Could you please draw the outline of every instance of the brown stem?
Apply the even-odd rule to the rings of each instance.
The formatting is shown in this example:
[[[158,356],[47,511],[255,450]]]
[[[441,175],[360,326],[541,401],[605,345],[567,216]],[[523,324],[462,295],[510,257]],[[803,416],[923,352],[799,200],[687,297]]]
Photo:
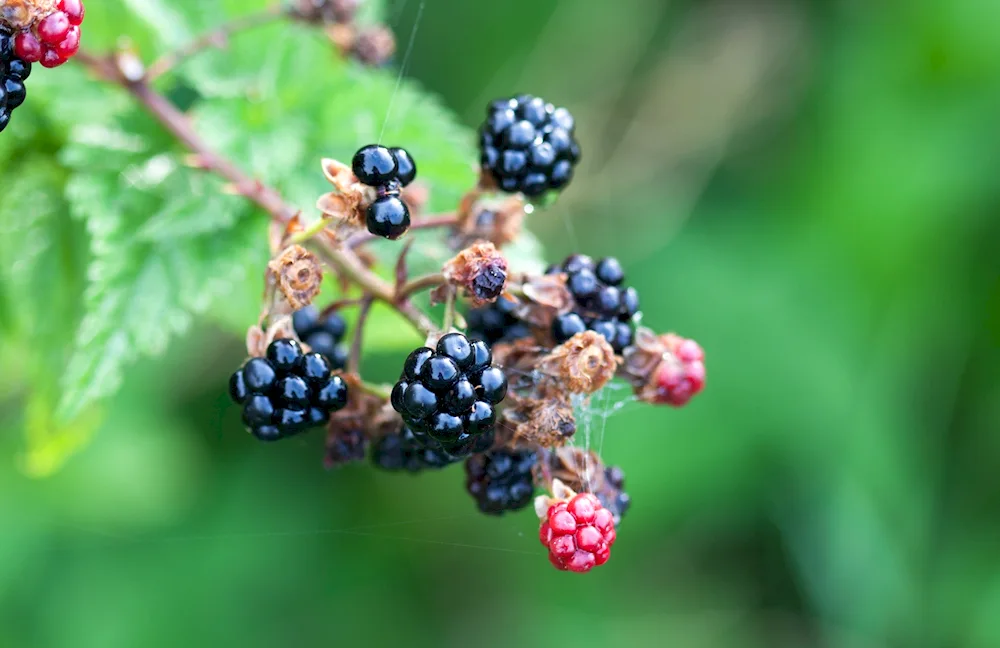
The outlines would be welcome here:
[[[422,290],[434,288],[443,284],[447,281],[442,273],[432,273],[418,277],[400,286],[396,292],[396,301],[402,301]]]
[[[457,216],[452,213],[442,214],[428,217],[412,223],[409,228],[410,231],[435,228],[440,227],[453,227],[458,224]],[[367,232],[362,232],[351,237],[347,242],[347,247],[351,249],[362,245],[370,241],[380,238]]]
[[[371,309],[374,300],[371,296],[366,295],[361,302],[360,307],[348,360],[347,371],[360,376],[360,361],[362,349],[363,334],[364,326]]]
[[[199,167],[220,176],[231,184],[236,192],[255,203],[279,223],[289,223],[299,211],[286,203],[277,191],[250,177],[229,160],[208,147],[192,126],[188,118],[164,97],[151,88],[141,75],[127,75],[125,70],[134,68],[127,59],[113,56],[99,57],[80,51],[75,58],[104,80],[122,86],[159,122],[193,153]],[[408,302],[396,303],[394,287],[369,270],[355,254],[325,231],[325,236],[316,237],[309,242],[311,247],[344,278],[358,285],[364,292],[394,308],[424,334],[430,335],[437,329],[429,318]]]
[[[163,55],[149,66],[145,75],[146,82],[150,83],[170,71],[185,60],[209,48],[224,48],[230,37],[236,33],[274,22],[284,16],[284,10],[280,4],[276,4],[261,11],[238,18],[202,35],[178,49]]]

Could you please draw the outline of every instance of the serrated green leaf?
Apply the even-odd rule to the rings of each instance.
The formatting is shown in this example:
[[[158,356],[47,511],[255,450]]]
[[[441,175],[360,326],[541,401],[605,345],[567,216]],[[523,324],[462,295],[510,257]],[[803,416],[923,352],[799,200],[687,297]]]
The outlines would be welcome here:
[[[71,418],[86,405],[115,391],[121,383],[123,368],[140,356],[163,353],[171,337],[188,329],[194,313],[204,312],[211,302],[247,276],[244,251],[253,247],[264,230],[259,219],[250,218],[251,208],[244,198],[223,194],[220,181],[183,166],[182,155],[173,151],[170,139],[147,116],[130,113],[112,128],[103,128],[99,138],[88,124],[77,129],[61,158],[75,170],[66,191],[73,215],[84,222],[90,235],[91,261],[87,272],[86,313],[77,331],[75,349],[64,375],[60,415]]]

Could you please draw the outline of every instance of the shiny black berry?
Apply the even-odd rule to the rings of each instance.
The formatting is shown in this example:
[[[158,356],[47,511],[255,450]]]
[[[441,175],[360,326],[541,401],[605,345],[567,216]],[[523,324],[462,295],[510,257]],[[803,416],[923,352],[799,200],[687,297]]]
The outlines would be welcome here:
[[[323,355],[315,352],[310,352],[300,357],[297,369],[298,374],[308,381],[316,383],[320,382],[324,382],[329,378],[331,370],[329,363]]]
[[[531,503],[534,490],[532,475],[532,470],[538,459],[535,451],[499,449],[469,457],[465,462],[467,490],[476,501],[480,511],[493,515],[500,515],[505,512],[523,509]]]
[[[338,312],[333,312],[323,317],[315,306],[311,305],[293,312],[293,326],[299,339],[313,351],[325,356],[332,369],[343,369],[346,365],[348,353],[347,347],[341,343],[346,332],[346,324],[342,316]]]
[[[247,388],[250,392],[259,394],[270,390],[276,381],[277,375],[271,364],[266,360],[262,358],[252,358],[246,364],[243,369],[244,380]]]
[[[572,312],[558,316],[553,321],[552,334],[558,344],[587,329],[597,332],[606,338],[616,352],[620,353],[634,341],[633,320],[639,309],[638,291],[631,287],[623,287],[624,273],[618,260],[610,257],[595,261],[588,256],[577,254],[567,257],[560,265],[550,267],[546,274],[564,273],[566,277],[566,285],[574,301],[574,308]]]
[[[292,339],[276,339],[267,347],[266,356],[272,367],[280,374],[285,374],[293,370],[297,365],[303,356],[303,352],[298,342]]]
[[[572,179],[572,169],[579,157],[579,146],[573,136],[575,124],[571,115],[565,108],[557,108],[540,98],[529,95],[521,95],[510,99],[495,100],[488,105],[486,119],[480,129],[480,159],[483,170],[493,176],[501,190],[508,192],[521,192],[530,197],[538,196],[549,190],[561,190]]]
[[[479,338],[486,341],[490,345],[502,342],[512,341],[531,336],[531,330],[527,325],[516,317],[517,303],[501,295],[496,301],[479,308],[470,310],[466,316],[470,336]]]
[[[392,407],[399,412],[414,438],[428,447],[441,447],[452,456],[464,456],[478,448],[485,449],[492,445],[496,413],[495,406],[506,396],[507,380],[500,368],[491,367],[492,356],[488,345],[480,340],[471,341],[462,333],[450,333],[439,340],[435,350],[420,348],[411,353],[405,362],[400,379],[393,388],[390,400]]]
[[[378,198],[369,205],[366,211],[366,227],[371,234],[393,240],[398,238],[406,232],[410,224],[410,215],[409,210],[405,203],[397,196],[387,195]]]
[[[361,148],[355,154],[352,161],[352,169],[355,175],[362,184],[374,187],[381,185],[395,178],[398,169],[396,157],[389,148],[380,145],[372,144]]]
[[[404,148],[395,147],[390,149],[397,162],[397,171],[396,178],[403,187],[407,186],[415,179],[417,171],[415,163],[409,153]]]
[[[243,370],[239,369],[231,375],[229,383],[229,393],[232,400],[239,404],[244,403],[249,395],[249,391],[246,385],[244,377]]]
[[[385,470],[395,471],[405,470],[411,472],[416,472],[426,469],[439,469],[459,460],[445,451],[439,446],[430,447],[418,440],[412,430],[403,426],[400,431],[384,436],[372,444],[371,460],[376,466]]]
[[[331,376],[329,380],[321,387],[313,392],[312,404],[322,409],[329,411],[336,411],[346,406],[348,399],[348,389],[346,384],[340,376]]]

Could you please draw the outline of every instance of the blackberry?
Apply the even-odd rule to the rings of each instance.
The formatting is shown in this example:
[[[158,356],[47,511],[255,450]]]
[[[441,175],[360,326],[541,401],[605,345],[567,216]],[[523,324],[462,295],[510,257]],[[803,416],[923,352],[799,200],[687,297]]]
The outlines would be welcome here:
[[[521,95],[510,99],[495,100],[488,105],[486,120],[480,129],[481,168],[492,176],[501,190],[511,193],[520,192],[535,198],[549,190],[562,190],[572,178],[573,168],[580,156],[580,149],[574,137],[575,124],[572,115],[564,108],[558,108],[540,98],[529,95]]]
[[[556,317],[552,325],[552,333],[557,343],[564,342],[575,334],[587,329],[597,332],[604,336],[618,354],[633,343],[633,320],[639,309],[638,293],[634,288],[622,286],[625,278],[622,268],[617,259],[608,257],[595,261],[587,255],[570,255],[563,263],[549,268],[547,274],[566,273],[566,285],[574,300],[575,307],[573,311]]]
[[[470,336],[484,340],[491,346],[499,342],[507,342],[531,336],[531,331],[527,324],[521,321],[515,316],[516,302],[505,297],[501,296],[494,302],[480,308],[470,310],[466,316]]]
[[[43,67],[52,68],[63,64],[76,54],[79,48],[81,35],[81,25],[84,19],[85,11],[82,0],[60,0],[54,10],[39,21],[34,27],[34,31],[23,31],[17,34],[14,40],[14,48],[18,57],[29,62],[40,62]]]
[[[372,447],[371,459],[376,466],[389,471],[406,470],[410,472],[417,472],[424,469],[439,469],[460,460],[439,448],[429,448],[420,443],[414,435],[413,431],[404,425],[397,433],[386,435],[374,443]]]
[[[346,332],[346,323],[339,313],[333,312],[321,318],[319,310],[314,306],[310,305],[293,313],[293,326],[296,334],[302,342],[309,346],[313,351],[322,354],[330,364],[331,369],[342,369],[346,367],[348,355],[347,345],[341,343]]]
[[[495,407],[506,395],[508,379],[500,369],[492,366],[492,355],[487,344],[480,340],[471,341],[462,333],[450,333],[440,339],[435,350],[423,347],[412,352],[404,364],[403,371],[391,394],[391,403],[418,440],[429,449],[438,447],[452,455],[461,457],[492,444],[492,435],[496,417]]]
[[[621,468],[616,466],[612,466],[605,469],[605,478],[603,486],[596,494],[602,505],[612,513],[616,527],[620,524],[622,518],[630,507],[631,502],[630,497],[624,490],[625,475]]]
[[[382,186],[396,177],[398,165],[395,155],[386,147],[379,145],[372,144],[363,147],[356,152],[352,160],[352,170],[362,184],[374,187]]]
[[[26,97],[25,81],[30,74],[31,64],[16,55],[14,38],[10,32],[0,27],[0,131],[4,130],[9,123],[13,111],[23,103]]]
[[[389,195],[379,197],[366,208],[366,227],[371,234],[392,240],[399,238],[408,230],[410,223],[410,215],[408,207],[398,196]]]
[[[486,514],[500,515],[504,512],[522,509],[532,502],[533,487],[532,470],[538,459],[537,453],[530,450],[515,450],[500,449],[490,452],[473,455],[466,460],[465,467],[467,476],[466,485],[468,492],[476,499],[479,509]]]
[[[351,429],[331,430],[326,439],[326,450],[324,458],[324,466],[329,469],[355,461],[360,461],[364,459],[367,445],[364,429]]]
[[[347,404],[347,385],[340,376],[330,374],[330,364],[323,355],[315,352],[305,354],[297,341],[289,339],[277,339],[269,345],[264,358],[251,358],[229,378],[229,394],[233,401],[243,406],[242,420],[254,436],[263,441],[278,440],[326,423],[332,412],[342,409]]]

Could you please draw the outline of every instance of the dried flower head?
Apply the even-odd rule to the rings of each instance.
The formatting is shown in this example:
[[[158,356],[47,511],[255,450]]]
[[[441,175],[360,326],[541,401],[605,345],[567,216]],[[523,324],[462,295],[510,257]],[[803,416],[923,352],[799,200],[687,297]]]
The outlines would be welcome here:
[[[30,29],[56,9],[59,0],[3,0],[0,10],[0,22],[16,31]]]
[[[514,403],[504,411],[505,420],[512,426],[514,444],[535,444],[548,448],[562,446],[576,433],[576,423],[572,406],[565,396],[561,397],[557,394],[553,394],[549,397],[535,398],[519,398],[508,395],[508,399]]]
[[[556,347],[539,362],[539,370],[554,378],[570,392],[575,393],[591,394],[601,389],[614,377],[617,366],[617,361],[613,348],[602,335],[593,331],[586,331],[577,334],[565,342]]]
[[[309,305],[320,291],[322,280],[322,271],[320,263],[316,256],[299,245],[292,245],[287,248],[277,257],[268,264],[268,274],[269,282],[273,282],[278,288],[292,309],[298,309]]]
[[[525,214],[525,201],[519,196],[511,196],[501,200],[493,199],[481,199],[470,204],[466,210],[460,210],[452,244],[467,245],[476,241],[489,241],[499,248],[516,240],[521,233]]]
[[[375,25],[357,32],[351,48],[351,54],[362,63],[373,66],[381,66],[389,62],[396,50],[395,38],[391,30],[382,25]]]
[[[377,194],[376,189],[361,184],[357,180],[350,166],[326,157],[321,163],[324,176],[334,186],[335,191],[322,195],[318,200],[316,206],[326,217],[353,227],[365,228],[365,210],[370,203],[375,200]]]
[[[573,298],[566,286],[564,277],[560,275],[528,276],[522,285],[522,293],[525,299],[526,307],[517,313],[520,319],[540,329],[549,330],[555,317],[559,314],[567,312],[573,307]]]
[[[474,308],[496,300],[503,292],[507,277],[507,262],[492,243],[476,243],[459,252],[456,256],[445,263],[442,269],[443,274],[448,283],[463,289],[471,299]]]

